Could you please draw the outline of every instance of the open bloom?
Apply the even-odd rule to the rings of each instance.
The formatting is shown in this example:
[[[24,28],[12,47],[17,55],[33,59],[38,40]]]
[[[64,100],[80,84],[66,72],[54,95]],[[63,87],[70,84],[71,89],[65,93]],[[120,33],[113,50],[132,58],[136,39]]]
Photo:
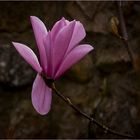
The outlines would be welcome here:
[[[93,47],[87,44],[79,45],[78,44],[85,36],[85,30],[82,24],[78,21],[70,21],[64,19],[66,18],[62,18],[60,21],[56,22],[51,31],[47,31],[47,30],[43,22],[38,18],[34,16],[31,16],[30,18],[39,52],[39,60],[33,51],[28,47],[25,45],[19,43],[13,42],[14,47],[15,47],[22,57],[31,65],[34,70],[38,73],[33,84],[32,93],[32,97],[31,95],[33,105],[37,112],[43,115],[48,113],[51,107],[52,95],[52,89],[47,86],[44,81],[41,75],[41,74],[45,75],[46,78],[55,80],[57,79],[66,71],[73,65],[79,61],[81,59],[88,53],[93,49]]]

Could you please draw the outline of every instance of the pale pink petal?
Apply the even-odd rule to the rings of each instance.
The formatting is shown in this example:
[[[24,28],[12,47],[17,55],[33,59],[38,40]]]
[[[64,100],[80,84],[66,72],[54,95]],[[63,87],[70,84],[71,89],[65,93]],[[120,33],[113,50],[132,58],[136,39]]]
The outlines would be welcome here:
[[[51,34],[49,31],[48,33],[44,39],[44,44],[46,52],[47,60],[48,60],[47,65],[45,68],[46,75],[51,78],[52,76],[52,43],[53,43],[51,39]]]
[[[45,83],[41,76],[38,74],[33,84],[32,93],[32,103],[35,109],[39,114],[44,115],[48,113],[50,111],[52,98],[52,91]]]
[[[38,18],[34,16],[31,16],[30,19],[31,19],[31,23],[33,28],[34,33],[38,48],[40,56],[40,61],[43,68],[45,68],[45,66],[47,65],[46,61],[47,61],[46,57],[47,59],[45,49],[43,41],[44,38],[47,34],[47,30],[43,22]]]
[[[73,32],[71,40],[68,48],[67,51],[66,56],[67,54],[68,53],[80,42],[80,41],[84,39],[85,35],[86,35],[85,30],[82,24],[78,21],[77,20],[73,31]]]
[[[59,31],[65,26],[66,26],[65,18],[63,16],[63,18],[55,23],[51,31],[51,35],[53,39],[54,41]]]
[[[26,45],[14,42],[12,42],[14,46],[21,56],[32,66],[34,70],[36,70],[39,74],[42,70],[42,69],[40,65],[37,57],[32,50],[28,47]]]
[[[80,45],[74,48],[64,59],[57,72],[55,76],[54,75],[54,79],[57,79],[66,71],[73,65],[83,58],[84,56],[92,50],[93,50],[93,47],[87,44],[82,44],[84,45]]]
[[[67,26],[63,27],[63,29],[58,33],[54,42],[52,57],[53,61],[53,74],[57,73],[56,72],[56,71],[61,63],[68,48],[71,38],[73,33],[74,27],[76,23],[74,20],[73,22],[72,22]]]
[[[71,22],[65,19],[66,26],[67,25],[69,25],[72,21]]]

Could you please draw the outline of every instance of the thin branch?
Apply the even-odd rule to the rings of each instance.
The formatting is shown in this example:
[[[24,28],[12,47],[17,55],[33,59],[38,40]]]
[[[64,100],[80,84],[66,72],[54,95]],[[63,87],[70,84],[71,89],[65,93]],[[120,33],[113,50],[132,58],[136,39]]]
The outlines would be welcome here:
[[[123,14],[122,5],[122,1],[120,0],[121,1],[117,1],[118,13],[119,22],[120,22],[121,36],[122,41],[123,41],[126,48],[129,56],[132,63],[132,67],[133,65],[134,59],[133,58],[133,54],[130,48],[128,41],[128,35],[125,22]]]
[[[71,100],[60,93],[56,88],[54,82],[53,82],[51,86],[52,90],[53,89],[57,96],[58,96],[64,101],[72,108],[81,115],[90,121],[94,124],[95,124],[99,127],[103,129],[105,133],[109,133],[115,135],[125,138],[135,138],[133,136],[120,133],[109,128],[103,124],[99,122],[95,119],[89,115],[82,111],[75,105],[73,104]]]

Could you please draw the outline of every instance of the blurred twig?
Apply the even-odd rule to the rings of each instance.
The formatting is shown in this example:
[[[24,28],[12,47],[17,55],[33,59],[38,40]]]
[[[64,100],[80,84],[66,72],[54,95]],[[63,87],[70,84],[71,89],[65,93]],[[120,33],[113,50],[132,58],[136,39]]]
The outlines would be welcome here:
[[[71,98],[66,97],[58,91],[56,87],[55,88],[54,80],[50,79],[48,79],[44,76],[46,75],[41,74],[41,75],[44,80],[44,81],[46,84],[48,86],[55,92],[58,97],[59,97],[64,101],[73,109],[82,116],[87,119],[92,123],[90,124],[95,124],[99,127],[103,129],[105,133],[109,133],[112,134],[125,138],[134,138],[133,136],[125,134],[120,133],[109,128],[105,125],[99,122],[91,116],[87,114],[81,110],[74,104],[72,102],[70,99]]]
[[[134,62],[133,58],[133,54],[130,48],[128,41],[128,35],[125,22],[123,14],[122,5],[122,1],[120,0],[121,1],[117,1],[117,5],[118,15],[120,26],[121,32],[120,39],[123,41],[126,48],[132,64],[132,67]]]
[[[120,133],[109,128],[103,124],[99,122],[95,119],[89,115],[82,111],[75,105],[73,104],[71,100],[60,93],[55,86],[54,81],[51,85],[51,87],[56,94],[64,101],[72,108],[81,115],[87,119],[93,124],[95,124],[104,130],[105,133],[109,133],[115,135],[125,138],[135,138],[133,136],[125,134]]]

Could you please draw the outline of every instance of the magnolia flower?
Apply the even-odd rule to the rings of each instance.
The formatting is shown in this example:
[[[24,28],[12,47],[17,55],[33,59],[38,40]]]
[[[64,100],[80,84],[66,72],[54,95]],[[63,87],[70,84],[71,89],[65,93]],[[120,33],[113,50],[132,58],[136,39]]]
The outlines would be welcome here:
[[[51,79],[55,80],[57,79],[66,71],[73,65],[83,58],[83,57],[93,49],[93,47],[87,44],[79,45],[78,44],[85,36],[86,35],[85,30],[82,24],[78,21],[72,20],[74,21],[69,21],[64,18],[56,22],[51,31],[47,31],[47,30],[43,22],[38,18],[34,16],[31,16],[30,18],[37,45],[39,52],[39,60],[33,51],[28,47],[26,45],[14,42],[13,43],[14,46],[21,56],[31,65],[34,70],[38,73],[33,84],[31,97],[32,99],[32,103],[37,112],[41,114],[42,115],[44,115],[48,113],[51,107],[52,95],[52,89],[46,85],[41,75],[44,74],[46,79]]]

